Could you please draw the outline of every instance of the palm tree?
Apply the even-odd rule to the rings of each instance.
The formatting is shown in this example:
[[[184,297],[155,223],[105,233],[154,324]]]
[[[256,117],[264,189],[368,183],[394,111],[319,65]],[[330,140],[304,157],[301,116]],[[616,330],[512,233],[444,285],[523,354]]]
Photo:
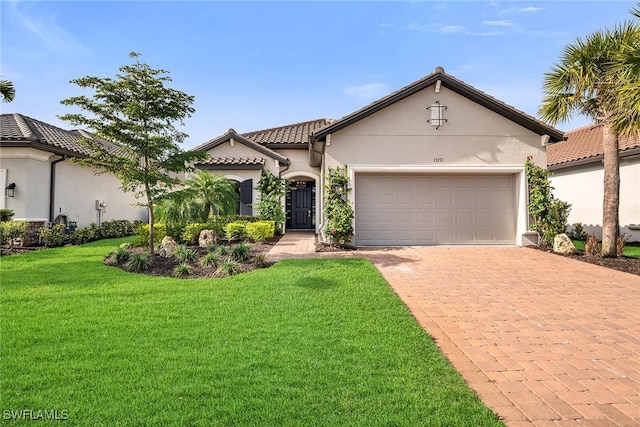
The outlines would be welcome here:
[[[216,215],[227,215],[235,213],[238,195],[232,181],[219,174],[212,174],[199,170],[186,180],[184,189],[172,193],[162,200],[155,212],[157,219],[170,223],[204,222]]]
[[[216,215],[227,215],[235,213],[238,196],[235,187],[231,181],[220,174],[212,174],[198,169],[195,175],[188,178],[185,183],[188,191],[192,192],[199,201],[204,204],[204,211],[208,217]]]
[[[636,43],[629,46],[621,55],[620,61],[615,66],[616,72],[625,83],[621,88],[617,96],[611,99],[611,103],[619,103],[618,108],[614,108],[615,112],[612,117],[612,122],[615,129],[622,136],[631,136],[640,137],[640,44],[636,39]],[[632,15],[640,19],[640,3],[635,7],[629,11]]]
[[[604,177],[603,228],[602,255],[606,257],[617,257],[616,244],[619,225],[618,213],[620,184],[618,139],[620,127],[614,124],[622,117],[628,117],[627,111],[637,100],[625,105],[620,95],[628,86],[635,84],[630,73],[620,75],[618,71],[622,58],[638,46],[640,39],[640,27],[634,21],[617,26],[614,30],[602,30],[591,34],[583,39],[579,38],[573,44],[566,47],[558,63],[544,77],[544,97],[539,112],[540,118],[554,125],[567,120],[575,113],[585,114],[603,126]]]
[[[0,92],[3,98],[3,102],[7,103],[13,101],[15,97],[15,89],[13,83],[7,80],[0,80]]]

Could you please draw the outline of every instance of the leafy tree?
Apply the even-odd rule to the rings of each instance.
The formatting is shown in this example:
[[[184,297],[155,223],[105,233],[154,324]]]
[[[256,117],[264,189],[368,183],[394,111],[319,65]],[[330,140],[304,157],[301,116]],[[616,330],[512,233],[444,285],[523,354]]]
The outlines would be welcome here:
[[[220,174],[213,174],[199,170],[186,180],[184,189],[168,194],[158,205],[157,214],[158,218],[168,223],[206,222],[215,215],[230,215],[235,213],[238,195],[232,182]]]
[[[603,126],[604,170],[603,234],[602,254],[605,257],[616,257],[616,242],[619,230],[619,220],[618,216],[620,180],[619,167],[619,148],[618,139],[621,127],[619,122],[624,122],[628,116],[627,111],[638,103],[637,99],[620,98],[621,93],[628,88],[639,83],[638,76],[634,76],[630,73],[620,74],[619,69],[623,60],[633,51],[637,52],[640,41],[640,27],[635,22],[628,22],[610,30],[603,30],[592,33],[583,39],[579,38],[573,44],[566,47],[558,63],[544,76],[544,90],[545,94],[539,113],[542,119],[552,124],[567,120],[575,113],[585,114]]]
[[[62,115],[60,118],[74,125],[89,128],[97,138],[83,138],[80,142],[89,154],[85,157],[71,159],[75,163],[96,168],[99,173],[111,173],[119,179],[124,191],[131,192],[144,200],[139,204],[148,208],[150,225],[154,224],[154,208],[156,201],[166,195],[179,180],[177,174],[191,169],[188,165],[190,161],[204,157],[205,153],[182,150],[177,144],[183,142],[187,135],[177,130],[174,123],[182,124],[195,111],[192,107],[194,98],[182,92],[165,86],[171,80],[166,70],[154,69],[138,60],[139,54],[133,52],[129,55],[136,63],[120,67],[120,73],[114,78],[93,77],[89,76],[72,80],[75,85],[95,91],[93,96],[77,96],[60,101],[63,105],[79,107],[84,113]],[[154,257],[154,227],[149,226],[149,256]]]
[[[15,90],[14,86],[12,82],[7,80],[0,80],[0,94],[1,94],[3,98],[3,102],[9,103],[10,102],[14,100],[15,96]]]

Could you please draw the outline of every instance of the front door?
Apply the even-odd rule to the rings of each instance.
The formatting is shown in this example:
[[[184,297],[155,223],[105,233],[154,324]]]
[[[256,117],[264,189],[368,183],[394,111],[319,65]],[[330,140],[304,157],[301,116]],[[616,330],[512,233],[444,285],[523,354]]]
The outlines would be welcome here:
[[[313,216],[314,215],[313,208],[313,191],[314,189],[312,185],[307,185],[307,186],[300,188],[291,191],[291,229],[314,229]],[[310,184],[314,183],[306,183]]]

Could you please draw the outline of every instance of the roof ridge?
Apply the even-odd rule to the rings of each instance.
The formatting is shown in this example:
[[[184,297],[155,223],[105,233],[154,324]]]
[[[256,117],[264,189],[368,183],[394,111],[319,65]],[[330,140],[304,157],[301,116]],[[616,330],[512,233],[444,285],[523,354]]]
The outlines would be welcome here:
[[[13,113],[13,117],[24,138],[29,139],[37,139],[34,131],[29,125],[23,116],[19,113]],[[28,118],[32,120],[34,119]]]
[[[298,126],[305,124],[322,121],[332,122],[336,120],[328,118],[320,118],[318,119],[308,120],[295,123],[287,124],[279,126],[252,131],[241,133],[240,135],[244,136],[249,134],[253,134],[267,132],[279,129]]]
[[[603,123],[592,123],[590,124],[584,125],[582,126],[565,132],[565,135],[570,133],[574,133],[579,131],[588,130],[594,129],[598,127],[603,126]]]

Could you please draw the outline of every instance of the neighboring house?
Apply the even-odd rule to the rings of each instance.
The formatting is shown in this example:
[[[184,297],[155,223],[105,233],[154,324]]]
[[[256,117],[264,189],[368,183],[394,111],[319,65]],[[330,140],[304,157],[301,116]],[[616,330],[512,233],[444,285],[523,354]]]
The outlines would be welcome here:
[[[234,129],[195,148],[209,152],[209,159],[196,164],[197,168],[221,173],[245,186],[241,190],[244,213],[250,213],[259,196],[248,189],[256,186],[261,170],[266,169],[290,181],[290,190],[286,200],[287,229],[310,229],[320,233],[324,224],[322,204],[326,177],[330,169],[346,165],[352,190],[348,193],[355,210],[355,232],[353,244],[360,245],[509,244],[521,245],[528,227],[527,188],[524,166],[527,157],[543,168],[546,164],[545,144],[562,140],[563,133],[447,74],[439,66],[433,73],[337,121],[323,119],[254,132],[237,134]]]
[[[601,239],[602,232],[604,173],[603,167],[602,124],[587,126],[565,133],[566,140],[547,146],[547,167],[554,174],[550,179],[554,189],[553,193],[557,198],[571,203],[572,207],[569,217],[569,224],[581,222],[586,231]],[[619,142],[620,164],[620,194],[619,215],[620,231],[628,236],[630,241],[640,241],[640,138],[621,138]]]
[[[90,136],[82,131],[68,131],[20,114],[1,114],[0,119],[0,187],[5,192],[0,199],[0,208],[12,209],[15,213],[14,220],[26,220],[37,225],[52,222],[74,222],[79,227],[85,227],[93,223],[99,224],[103,221],[117,219],[146,220],[146,209],[135,206],[136,200],[131,193],[123,193],[118,180],[110,174],[96,175],[93,169],[72,164],[68,159],[87,155],[85,150],[78,143],[78,139]],[[13,196],[8,198],[6,187],[13,187]],[[103,140],[104,144],[115,150],[115,145]]]

